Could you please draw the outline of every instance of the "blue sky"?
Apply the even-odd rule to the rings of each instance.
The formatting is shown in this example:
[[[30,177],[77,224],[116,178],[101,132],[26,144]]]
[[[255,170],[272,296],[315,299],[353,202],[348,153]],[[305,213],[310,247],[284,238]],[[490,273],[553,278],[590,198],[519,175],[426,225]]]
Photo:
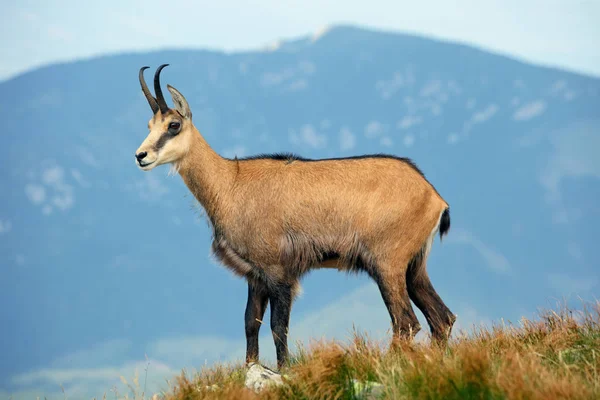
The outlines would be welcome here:
[[[553,65],[600,76],[600,23],[600,0],[460,0],[445,2],[433,0],[403,1],[336,2],[329,0],[293,0],[282,2],[271,0],[235,0],[209,1],[175,0],[166,2],[155,0],[136,0],[88,3],[74,0],[47,1],[25,0],[4,5],[0,20],[3,32],[0,42],[4,56],[0,66],[0,80],[30,69],[50,63],[110,53],[174,47],[223,49],[228,50],[255,49],[281,38],[289,38],[316,32],[324,26],[339,23],[350,23],[389,30],[411,32],[473,44],[542,64]]]

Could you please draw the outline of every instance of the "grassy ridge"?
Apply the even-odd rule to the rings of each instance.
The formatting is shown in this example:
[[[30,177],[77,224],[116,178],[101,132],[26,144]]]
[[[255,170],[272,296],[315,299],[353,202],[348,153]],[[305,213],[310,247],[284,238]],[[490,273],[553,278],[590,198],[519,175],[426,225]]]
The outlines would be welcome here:
[[[317,343],[295,354],[289,368],[285,370],[287,386],[268,388],[258,395],[244,388],[245,372],[242,365],[219,366],[204,370],[192,377],[183,374],[176,378],[170,390],[159,397],[167,400],[284,398],[289,399],[349,399],[364,398],[364,394],[357,393],[352,380],[381,382],[384,391],[377,397],[392,399],[600,399],[600,301],[592,306],[576,312],[565,309],[543,312],[533,321],[523,319],[518,326],[495,326],[489,329],[479,329],[468,335],[452,339],[446,349],[433,347],[426,343],[402,343],[393,351],[356,333],[351,343],[342,345],[336,342]]]

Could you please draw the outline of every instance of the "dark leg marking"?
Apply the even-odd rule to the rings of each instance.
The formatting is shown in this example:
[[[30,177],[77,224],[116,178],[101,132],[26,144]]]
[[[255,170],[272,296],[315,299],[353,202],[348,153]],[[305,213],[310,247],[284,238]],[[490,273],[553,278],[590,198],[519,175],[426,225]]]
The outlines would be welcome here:
[[[393,336],[394,342],[398,339],[409,339],[415,336],[421,328],[417,318],[412,308],[407,290],[404,272],[401,276],[389,275],[383,276],[375,275],[374,278],[379,287],[383,299],[392,320]]]
[[[258,362],[259,356],[259,332],[262,322],[268,301],[268,293],[266,287],[259,283],[248,283],[248,298],[245,313],[245,330],[247,343],[246,362]]]
[[[271,304],[271,328],[276,349],[277,361],[277,365],[280,370],[287,362],[288,358],[288,352],[287,339],[291,309],[293,297],[293,286],[283,285],[273,289],[269,296]]]
[[[441,344],[445,344],[449,337],[456,317],[444,303],[435,290],[430,280],[425,268],[425,261],[413,260],[409,266],[407,271],[408,291],[410,298],[423,313],[426,318],[431,330],[432,338],[437,342]],[[419,265],[420,261],[424,264]]]

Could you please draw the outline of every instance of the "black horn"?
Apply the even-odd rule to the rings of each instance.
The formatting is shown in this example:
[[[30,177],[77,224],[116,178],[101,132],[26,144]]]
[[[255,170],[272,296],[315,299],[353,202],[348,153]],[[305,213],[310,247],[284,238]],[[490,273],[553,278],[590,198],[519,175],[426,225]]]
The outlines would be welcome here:
[[[154,114],[158,113],[159,107],[159,106],[156,100],[152,95],[147,86],[143,75],[144,71],[150,67],[146,66],[145,66],[140,69],[139,74],[139,79],[142,90]]]
[[[170,64],[164,64],[159,66],[155,73],[154,82],[154,86],[156,97],[161,113],[165,114],[169,109],[164,98],[161,88],[160,83],[160,73],[163,68]]]

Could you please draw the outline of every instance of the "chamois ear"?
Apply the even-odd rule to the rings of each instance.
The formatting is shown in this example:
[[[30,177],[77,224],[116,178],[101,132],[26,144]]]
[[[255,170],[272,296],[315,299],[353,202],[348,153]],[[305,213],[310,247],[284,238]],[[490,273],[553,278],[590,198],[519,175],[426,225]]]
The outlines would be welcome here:
[[[192,113],[190,109],[189,105],[185,98],[178,90],[168,84],[167,86],[168,89],[171,94],[173,102],[177,111],[186,119],[192,119]]]

